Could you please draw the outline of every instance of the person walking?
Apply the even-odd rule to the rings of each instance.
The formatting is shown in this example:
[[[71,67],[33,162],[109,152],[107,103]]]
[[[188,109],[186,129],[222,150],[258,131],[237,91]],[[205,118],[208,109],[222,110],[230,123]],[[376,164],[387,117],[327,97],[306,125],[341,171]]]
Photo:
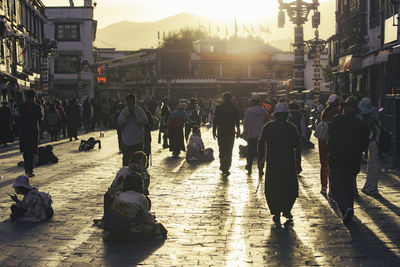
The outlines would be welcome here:
[[[301,141],[303,141],[307,140],[306,135],[306,128],[304,116],[302,112],[300,111],[299,106],[296,102],[294,102],[289,104],[290,113],[289,117],[289,121],[293,123],[296,127]],[[300,149],[296,150],[296,168],[298,176],[302,171],[301,160],[302,143],[300,142],[301,146]]]
[[[291,212],[292,208],[298,195],[298,184],[295,159],[295,151],[300,149],[300,140],[297,129],[292,123],[288,122],[289,112],[289,108],[287,103],[280,103],[275,106],[274,113],[275,120],[268,123],[264,126],[260,137],[258,141],[258,155],[259,171],[262,172],[265,158],[266,162],[265,189],[265,195],[269,209],[273,217],[275,224],[280,225],[280,218],[281,212],[288,220],[293,218]]]
[[[85,131],[85,133],[87,133],[91,130],[92,126],[92,118],[93,116],[92,111],[92,107],[89,96],[84,100],[82,108],[82,118],[83,124]]]
[[[321,194],[326,195],[327,191],[329,171],[329,160],[328,141],[326,140],[318,139],[319,154],[321,167],[320,173],[321,185]],[[328,100],[327,107],[322,111],[321,116],[321,121],[328,123],[329,126],[335,116],[341,113],[339,109],[339,98],[336,94],[332,94]]]
[[[168,118],[171,112],[171,111],[168,105],[168,98],[164,98],[162,102],[162,106],[160,116],[160,120],[159,139],[159,144],[161,141],[161,132],[163,135],[162,137],[163,141],[163,149],[165,149],[169,147],[168,142],[168,129],[167,124]]]
[[[25,97],[26,101],[21,105],[19,109],[20,115],[20,131],[19,136],[20,140],[19,144],[20,148],[20,152],[23,153],[25,173],[29,177],[35,176],[33,172],[33,156],[37,153],[39,137],[38,124],[42,117],[41,110],[40,106],[34,102],[35,93],[32,89],[25,92]]]
[[[368,146],[369,140],[369,131],[363,122],[356,117],[359,112],[357,105],[357,101],[352,97],[348,97],[343,106],[344,115],[339,115],[334,118],[329,128],[328,150],[329,154],[329,165],[331,173],[330,178],[330,190],[332,190],[332,194],[337,203],[340,210],[343,216],[343,221],[345,224],[351,221],[354,214],[353,206],[354,204],[354,177],[359,173],[362,153]]]
[[[57,135],[58,117],[58,113],[56,108],[54,104],[53,103],[49,103],[48,108],[46,112],[46,116],[45,118],[46,120],[47,130],[51,137],[51,141],[56,141],[57,139]]]
[[[75,139],[73,140],[78,140],[78,130],[81,126],[81,110],[78,99],[74,97],[68,107],[67,117],[68,123],[68,133],[69,139],[71,142],[73,137]]]
[[[178,158],[181,151],[185,151],[184,137],[183,130],[185,123],[189,121],[188,116],[185,111],[185,103],[179,103],[176,108],[176,109],[172,111],[168,118],[167,124],[168,124],[169,149],[173,154],[173,158]]]
[[[219,153],[220,165],[220,169],[225,176],[230,174],[229,170],[231,166],[232,154],[235,136],[235,126],[236,128],[236,138],[240,137],[240,131],[239,116],[238,111],[235,107],[232,102],[232,94],[226,91],[223,95],[223,102],[215,108],[214,116],[213,121],[213,138],[218,139]]]
[[[378,116],[375,112],[374,108],[370,99],[368,98],[363,98],[358,106],[360,110],[365,124],[368,128],[370,133],[369,138],[368,152],[367,171],[366,181],[363,188],[362,187],[362,192],[366,194],[371,196],[375,196],[379,194],[378,189],[378,184],[380,172],[379,156],[379,152],[378,143],[380,132],[380,124]]]
[[[260,106],[260,99],[257,95],[250,98],[250,107],[246,109],[244,116],[242,137],[247,141],[247,163],[245,167],[249,174],[253,173],[252,172],[252,168],[254,157],[257,156],[257,141],[260,136],[262,129],[264,125],[267,121],[267,115],[263,107]]]
[[[147,117],[144,111],[141,107],[136,106],[136,96],[132,94],[128,94],[126,98],[126,106],[120,113],[117,121],[117,125],[121,128],[121,140],[123,159],[123,166],[127,166],[129,162],[129,159],[134,152],[143,150],[144,136],[144,127],[148,122]]]
[[[7,102],[3,101],[2,106],[1,108],[0,106],[0,146],[6,147],[8,142],[12,142],[13,140],[12,127],[12,116],[10,108],[7,106]]]

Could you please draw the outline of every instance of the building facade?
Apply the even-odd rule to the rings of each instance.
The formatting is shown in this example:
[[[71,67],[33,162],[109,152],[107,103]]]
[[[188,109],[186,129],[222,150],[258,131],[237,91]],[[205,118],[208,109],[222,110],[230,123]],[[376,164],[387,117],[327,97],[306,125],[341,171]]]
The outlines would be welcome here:
[[[45,26],[45,33],[47,38],[57,40],[57,55],[49,57],[49,66],[50,70],[49,81],[49,90],[51,95],[61,99],[66,98],[77,97],[81,99],[88,97],[94,97],[94,85],[93,76],[94,70],[93,47],[93,43],[96,37],[97,23],[93,18],[93,4],[91,0],[84,0],[84,6],[47,7],[45,13],[47,17],[48,21]]]
[[[44,53],[46,41],[44,37],[43,28],[46,21],[44,13],[45,8],[43,4],[40,0],[1,0],[0,5],[0,80],[1,97],[3,101],[8,101],[9,98],[15,98],[21,100],[23,90],[34,89],[41,92],[41,82],[40,80]]]

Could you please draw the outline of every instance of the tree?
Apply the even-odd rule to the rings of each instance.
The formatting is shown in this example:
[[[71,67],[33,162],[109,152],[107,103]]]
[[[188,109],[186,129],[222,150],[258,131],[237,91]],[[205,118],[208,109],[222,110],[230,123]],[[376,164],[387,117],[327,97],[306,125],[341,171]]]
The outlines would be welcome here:
[[[334,80],[334,76],[333,71],[330,65],[328,64],[326,64],[326,65],[322,67],[323,72],[325,79],[326,82],[332,82]]]
[[[190,49],[193,47],[193,43],[196,41],[207,37],[207,33],[199,29],[197,29],[185,28],[173,33],[165,38],[164,43],[160,46],[163,48],[186,49]]]

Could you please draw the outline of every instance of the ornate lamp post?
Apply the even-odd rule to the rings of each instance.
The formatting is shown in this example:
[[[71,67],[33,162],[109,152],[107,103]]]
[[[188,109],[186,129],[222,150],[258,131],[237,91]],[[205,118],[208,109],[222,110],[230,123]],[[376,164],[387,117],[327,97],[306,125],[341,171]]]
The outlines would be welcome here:
[[[294,32],[294,48],[295,56],[294,73],[295,91],[296,89],[299,95],[304,89],[304,70],[305,66],[304,59],[304,41],[303,24],[308,20],[307,17],[311,10],[317,10],[319,5],[318,0],[314,0],[310,3],[302,0],[297,0],[288,3],[284,3],[283,0],[278,0],[280,10],[278,20],[278,27],[284,27],[285,21],[285,10],[286,10],[291,22],[296,25]]]

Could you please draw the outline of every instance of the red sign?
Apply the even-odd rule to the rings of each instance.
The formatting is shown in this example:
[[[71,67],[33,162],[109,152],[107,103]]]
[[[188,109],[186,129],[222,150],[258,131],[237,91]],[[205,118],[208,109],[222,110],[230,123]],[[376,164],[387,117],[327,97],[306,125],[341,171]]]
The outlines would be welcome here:
[[[100,83],[106,83],[107,81],[107,80],[106,76],[98,76],[97,78],[97,82]]]

